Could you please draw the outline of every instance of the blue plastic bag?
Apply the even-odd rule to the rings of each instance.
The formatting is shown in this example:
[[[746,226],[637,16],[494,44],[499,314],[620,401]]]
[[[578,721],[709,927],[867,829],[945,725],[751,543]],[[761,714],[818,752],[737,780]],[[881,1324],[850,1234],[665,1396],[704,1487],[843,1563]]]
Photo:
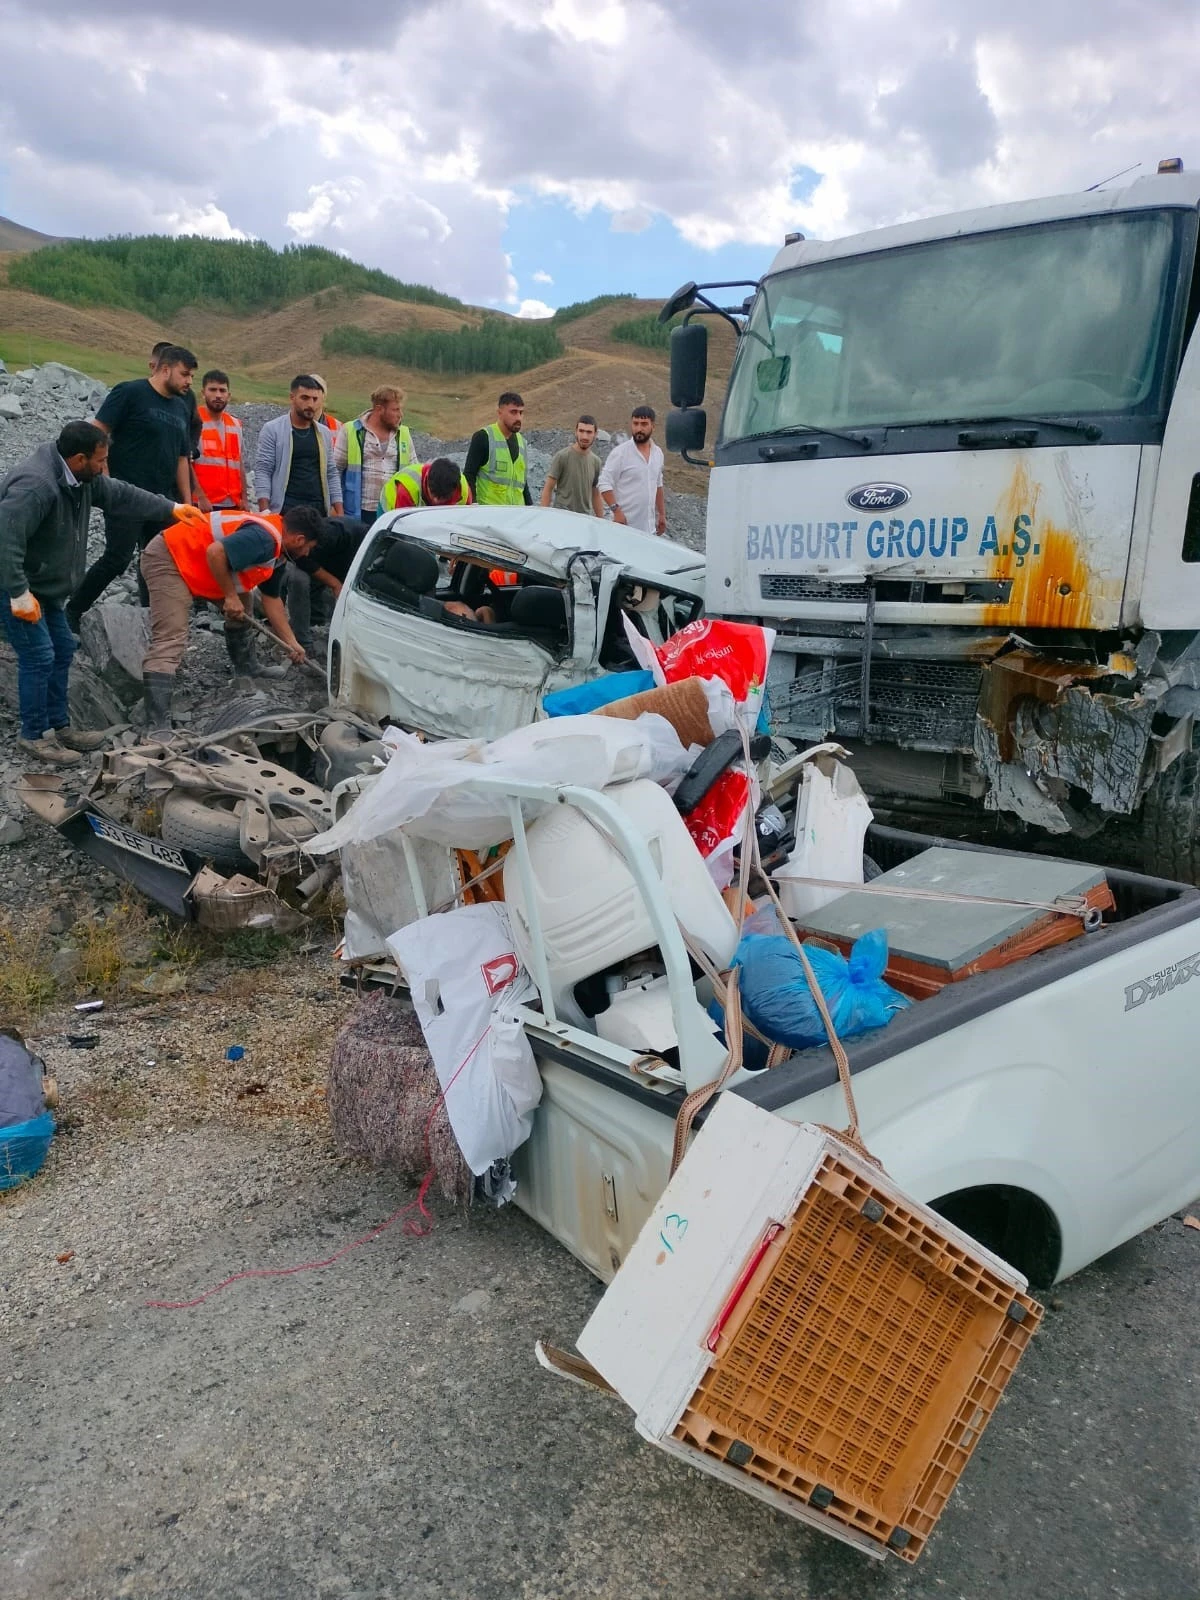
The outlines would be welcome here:
[[[799,955],[787,937],[747,934],[741,939],[732,963],[740,969],[740,995],[744,1014],[763,1035],[797,1050],[827,1043],[825,1028],[811,993]],[[839,1037],[847,1039],[887,1024],[894,1014],[912,1003],[882,979],[888,957],[887,934],[883,929],[868,931],[855,942],[848,959],[837,952],[806,945],[805,951]]]
[[[47,1111],[30,1120],[0,1128],[0,1190],[11,1188],[31,1177],[39,1171],[47,1156],[55,1129],[55,1122],[51,1113]]]
[[[547,717],[583,714],[655,687],[654,675],[648,670],[632,670],[605,674],[580,685],[550,693],[544,697],[542,705]]]

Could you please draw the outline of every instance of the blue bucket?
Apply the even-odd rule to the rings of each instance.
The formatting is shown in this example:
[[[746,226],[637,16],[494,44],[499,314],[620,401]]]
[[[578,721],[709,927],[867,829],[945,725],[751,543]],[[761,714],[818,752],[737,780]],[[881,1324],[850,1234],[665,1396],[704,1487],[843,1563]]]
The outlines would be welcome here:
[[[55,1129],[54,1117],[48,1111],[33,1119],[0,1128],[0,1190],[11,1188],[33,1176],[40,1170],[46,1158]]]

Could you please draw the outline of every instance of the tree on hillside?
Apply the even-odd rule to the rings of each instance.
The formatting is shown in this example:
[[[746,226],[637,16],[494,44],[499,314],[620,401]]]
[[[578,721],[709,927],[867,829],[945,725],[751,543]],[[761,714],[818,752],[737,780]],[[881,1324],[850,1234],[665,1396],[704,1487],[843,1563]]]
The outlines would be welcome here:
[[[14,260],[9,267],[9,284],[64,302],[78,305],[122,307],[166,319],[188,306],[211,306],[237,314],[274,310],[297,299],[329,289],[463,310],[462,302],[425,286],[406,283],[315,245],[293,245],[279,251],[262,241],[211,240],[197,237],[127,236],[98,240],[77,240],[47,247]]]
[[[328,331],[321,340],[323,353],[362,355],[386,360],[400,366],[449,375],[484,373],[508,374],[524,371],[562,355],[562,345],[549,320],[525,320],[488,316],[478,325],[466,324],[452,332],[415,328],[392,332],[376,332],[353,325],[341,325]]]

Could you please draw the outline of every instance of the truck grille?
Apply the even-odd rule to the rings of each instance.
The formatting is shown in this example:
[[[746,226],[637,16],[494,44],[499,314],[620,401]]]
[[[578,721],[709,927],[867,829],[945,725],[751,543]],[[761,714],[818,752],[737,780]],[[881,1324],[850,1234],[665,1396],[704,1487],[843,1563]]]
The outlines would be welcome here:
[[[868,732],[871,738],[909,748],[971,753],[982,669],[974,663],[958,661],[899,661],[874,659],[871,670],[869,731],[861,727],[861,664],[851,659],[797,658],[797,676],[787,685],[771,682],[769,693],[773,731],[794,738],[821,738],[828,734],[857,739]]]
[[[875,661],[872,666],[870,704],[871,735],[890,742],[939,749],[972,750],[982,669],[973,663],[928,661],[918,662]],[[856,700],[843,708],[857,723],[860,711]]]
[[[865,604],[867,599],[867,584],[860,582],[837,582],[801,574],[763,574],[760,579],[761,598],[771,600],[812,601],[854,604]]]
[[[944,605],[1003,605],[1010,602],[1012,579],[958,581],[954,580],[878,578],[874,583],[876,603]],[[868,598],[868,585],[863,582],[841,582],[805,574],[777,573],[760,575],[760,594],[763,600],[864,605]]]

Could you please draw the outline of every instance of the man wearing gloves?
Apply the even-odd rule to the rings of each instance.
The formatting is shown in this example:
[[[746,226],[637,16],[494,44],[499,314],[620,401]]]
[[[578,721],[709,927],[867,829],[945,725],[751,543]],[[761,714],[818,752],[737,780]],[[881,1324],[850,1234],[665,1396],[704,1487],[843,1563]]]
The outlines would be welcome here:
[[[284,553],[293,558],[311,555],[317,543],[311,532],[289,529],[289,513],[279,516],[229,511],[202,513],[194,506],[180,509],[177,520],[149,542],[141,558],[141,572],[150,596],[151,643],[143,664],[147,730],[154,733],[170,732],[170,692],[186,647],[193,600],[198,598],[220,602],[227,624],[244,625],[247,613],[242,597],[261,586],[265,618],[296,663],[305,660],[305,652],[289,626],[284,601],[270,591]]]
[[[56,442],[41,445],[0,482],[0,621],[17,657],[20,750],[36,759],[60,765],[79,761],[79,752],[98,747],[104,736],[70,729],[67,694],[69,669],[78,643],[66,619],[64,605],[85,566],[88,525],[93,506],[112,518],[169,523],[178,508],[173,500],[105,475],[109,444],[107,432],[91,423],[74,421],[63,428]]]

